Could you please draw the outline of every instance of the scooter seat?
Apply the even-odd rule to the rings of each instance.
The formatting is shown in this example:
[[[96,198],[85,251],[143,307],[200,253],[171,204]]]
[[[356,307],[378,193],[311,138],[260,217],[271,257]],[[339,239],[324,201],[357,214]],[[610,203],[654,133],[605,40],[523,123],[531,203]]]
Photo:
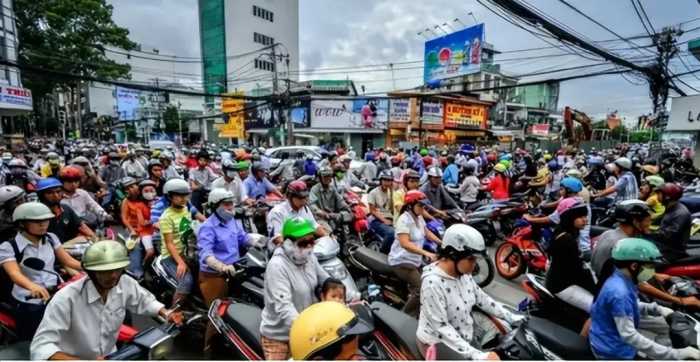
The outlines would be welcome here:
[[[374,314],[375,320],[385,325],[391,331],[395,334],[400,344],[410,352],[413,356],[409,356],[409,359],[417,360],[422,358],[417,346],[416,331],[418,327],[418,320],[382,302],[374,302],[370,305]]]
[[[691,255],[677,260],[670,264],[673,265],[683,265],[696,264],[700,264],[700,255]]]
[[[0,350],[0,360],[6,361],[9,360],[30,360],[30,347],[31,341],[23,341],[25,342],[20,342],[7,346],[3,346]]]
[[[596,237],[609,230],[611,230],[612,229],[607,227],[595,225],[591,225],[590,230],[590,237]]]
[[[393,269],[388,263],[388,256],[382,253],[366,247],[360,246],[354,251],[353,256],[361,263],[365,266],[373,271],[373,272],[388,275],[393,275]]]
[[[244,341],[247,345],[253,349],[259,356],[263,356],[263,351],[261,343],[260,327],[262,310],[259,307],[245,303],[233,302],[228,306],[224,319]]]
[[[527,323],[528,328],[535,334],[539,342],[545,347],[561,357],[571,360],[596,360],[590,349],[587,339],[570,330],[545,319],[531,316]]]

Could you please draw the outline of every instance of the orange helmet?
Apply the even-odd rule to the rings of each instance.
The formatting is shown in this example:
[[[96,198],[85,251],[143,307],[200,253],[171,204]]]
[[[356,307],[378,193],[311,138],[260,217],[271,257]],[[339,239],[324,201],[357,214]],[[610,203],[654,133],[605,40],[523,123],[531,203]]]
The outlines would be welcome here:
[[[69,165],[71,166],[66,166],[62,168],[59,172],[59,179],[63,181],[79,181],[83,175],[83,171],[81,167],[73,165]]]

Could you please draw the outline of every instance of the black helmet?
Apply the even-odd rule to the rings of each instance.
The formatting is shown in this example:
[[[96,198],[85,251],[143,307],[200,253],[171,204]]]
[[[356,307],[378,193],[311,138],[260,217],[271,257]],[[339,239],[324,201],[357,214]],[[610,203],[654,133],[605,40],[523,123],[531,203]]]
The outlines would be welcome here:
[[[318,170],[318,176],[321,177],[328,176],[332,176],[333,174],[333,170],[329,167],[325,166],[327,167],[323,167]]]
[[[253,174],[258,171],[263,171],[267,172],[267,170],[261,162],[254,162],[252,166],[251,170]]]
[[[621,202],[617,204],[614,215],[617,222],[628,224],[632,224],[633,221],[642,219],[650,215],[651,211],[645,202],[638,200],[627,200]]]
[[[379,178],[381,180],[388,180],[393,181],[394,178],[392,173],[388,170],[385,170],[380,173]]]

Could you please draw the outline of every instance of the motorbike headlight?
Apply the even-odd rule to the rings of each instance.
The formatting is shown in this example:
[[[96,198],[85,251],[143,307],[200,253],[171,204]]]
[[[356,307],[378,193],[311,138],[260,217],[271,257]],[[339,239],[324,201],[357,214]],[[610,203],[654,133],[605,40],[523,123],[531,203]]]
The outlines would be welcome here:
[[[151,347],[149,353],[148,360],[164,360],[168,359],[169,355],[174,348],[174,338],[169,337],[154,343]]]

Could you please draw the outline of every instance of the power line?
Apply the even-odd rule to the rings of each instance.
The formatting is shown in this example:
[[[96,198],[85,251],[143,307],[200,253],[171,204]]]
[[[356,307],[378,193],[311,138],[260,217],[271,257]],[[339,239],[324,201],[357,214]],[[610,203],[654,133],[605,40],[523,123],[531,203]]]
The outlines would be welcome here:
[[[652,34],[656,34],[655,29],[646,12],[641,0],[636,0],[640,10],[644,18],[648,24],[651,30]]]
[[[640,12],[637,8],[637,6],[635,2],[635,0],[630,0],[631,4],[632,3],[634,10],[644,29],[650,37],[653,37],[652,32],[648,29],[646,24]]]

